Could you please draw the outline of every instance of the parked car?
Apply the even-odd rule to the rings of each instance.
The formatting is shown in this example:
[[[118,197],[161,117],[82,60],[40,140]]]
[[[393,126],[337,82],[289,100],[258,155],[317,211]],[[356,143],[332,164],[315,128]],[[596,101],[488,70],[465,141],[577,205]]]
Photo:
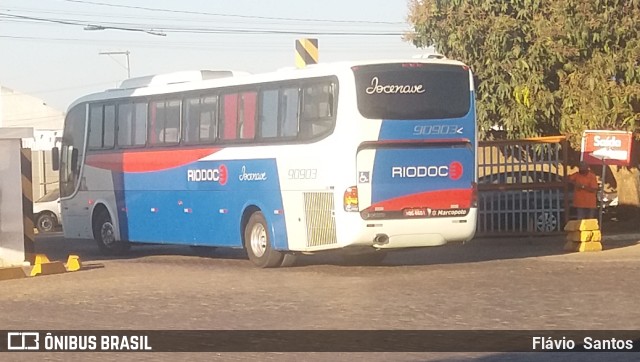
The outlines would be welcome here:
[[[571,206],[573,191],[570,183],[565,193],[563,177],[557,173],[545,171],[518,170],[513,172],[505,172],[486,175],[479,178],[479,197],[478,201],[479,213],[478,223],[480,232],[532,232],[545,233],[563,231],[566,209],[565,200],[568,200],[569,214],[569,219],[575,218],[575,211]],[[617,202],[617,197],[615,193],[598,193],[598,201],[603,204],[605,212],[611,212]]]
[[[60,197],[59,189],[57,189],[46,194],[41,198],[34,202],[33,209],[34,220],[37,230],[41,233],[54,231],[61,226]]]

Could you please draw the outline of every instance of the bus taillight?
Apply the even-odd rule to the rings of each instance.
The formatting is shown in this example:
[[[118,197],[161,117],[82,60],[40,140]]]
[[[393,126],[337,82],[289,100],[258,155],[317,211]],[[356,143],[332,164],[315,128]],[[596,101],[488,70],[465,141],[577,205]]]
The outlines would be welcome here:
[[[358,192],[356,186],[352,186],[347,188],[344,193],[343,202],[344,210],[348,212],[358,212]]]

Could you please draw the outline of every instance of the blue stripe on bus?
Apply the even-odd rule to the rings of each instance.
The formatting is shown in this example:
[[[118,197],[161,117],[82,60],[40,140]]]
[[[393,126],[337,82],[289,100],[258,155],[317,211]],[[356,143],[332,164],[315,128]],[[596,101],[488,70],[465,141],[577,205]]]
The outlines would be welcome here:
[[[121,229],[130,241],[161,243],[242,247],[242,236],[241,223],[242,213],[247,206],[254,205],[261,209],[271,228],[270,233],[276,250],[286,250],[288,246],[283,213],[275,214],[273,210],[284,210],[275,158],[258,160],[214,161],[200,161],[163,171],[136,173],[124,173],[121,181],[116,188],[124,191],[116,191],[116,197],[121,192],[122,200],[118,208],[127,212],[119,213]]]

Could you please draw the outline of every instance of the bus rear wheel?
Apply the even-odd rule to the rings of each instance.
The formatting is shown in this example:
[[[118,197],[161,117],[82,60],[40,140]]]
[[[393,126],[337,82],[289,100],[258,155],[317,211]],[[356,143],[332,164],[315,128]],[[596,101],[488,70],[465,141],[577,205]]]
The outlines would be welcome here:
[[[273,249],[271,243],[268,231],[268,226],[265,218],[261,211],[257,211],[252,214],[247,223],[244,230],[244,245],[250,260],[257,266],[261,268],[270,268],[280,266],[284,258],[283,254]]]
[[[126,241],[121,240],[117,240],[114,226],[110,216],[107,210],[103,210],[98,213],[93,225],[93,233],[99,249],[103,254],[110,255],[117,255],[122,254],[130,248],[130,244]]]

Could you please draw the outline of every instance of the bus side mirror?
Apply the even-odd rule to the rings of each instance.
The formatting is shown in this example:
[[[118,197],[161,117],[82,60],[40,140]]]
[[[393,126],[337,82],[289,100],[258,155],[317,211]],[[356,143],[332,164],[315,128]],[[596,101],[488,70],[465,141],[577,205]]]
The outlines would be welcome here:
[[[60,167],[60,157],[59,148],[57,147],[53,147],[51,157],[52,155],[52,169],[55,171],[59,171]]]

